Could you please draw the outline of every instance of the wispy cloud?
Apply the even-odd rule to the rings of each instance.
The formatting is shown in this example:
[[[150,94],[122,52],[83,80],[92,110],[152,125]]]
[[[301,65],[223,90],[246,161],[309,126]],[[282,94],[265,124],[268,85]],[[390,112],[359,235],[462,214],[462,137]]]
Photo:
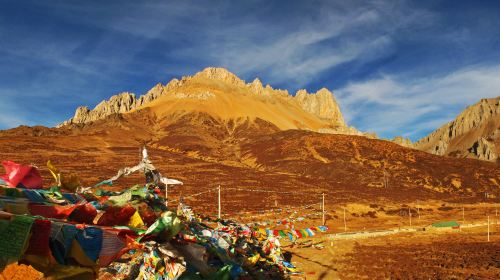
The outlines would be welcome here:
[[[414,140],[433,130],[451,120],[462,110],[467,106],[477,102],[482,98],[500,96],[500,65],[490,66],[478,65],[455,71],[444,75],[425,78],[402,79],[396,75],[381,75],[377,78],[349,84],[336,92],[347,120],[352,124],[363,130],[376,131],[385,137],[393,137],[402,132],[405,136],[410,137]]]
[[[287,84],[293,84],[292,88],[299,88],[312,82],[318,75],[323,74],[328,70],[345,63],[360,60],[366,63],[394,51],[392,44],[394,36],[410,25],[430,25],[434,20],[432,13],[426,10],[411,8],[403,1],[396,7],[387,1],[376,1],[366,5],[360,5],[354,2],[350,5],[335,3],[324,3],[319,5],[317,17],[302,19],[300,26],[283,30],[276,28],[267,28],[268,23],[255,17],[253,23],[246,22],[241,25],[230,26],[220,30],[208,30],[210,42],[204,51],[214,63],[233,69],[243,75],[257,75],[266,77],[270,83]],[[199,45],[179,52],[180,55],[200,53]],[[222,44],[212,43],[219,41],[224,42],[228,35],[233,35],[228,44]]]

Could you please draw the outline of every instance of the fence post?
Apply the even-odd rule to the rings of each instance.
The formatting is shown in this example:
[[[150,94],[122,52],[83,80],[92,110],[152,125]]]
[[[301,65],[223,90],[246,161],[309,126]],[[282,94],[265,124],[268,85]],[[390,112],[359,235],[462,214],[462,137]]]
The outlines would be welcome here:
[[[411,208],[410,207],[408,208],[409,212],[410,226],[411,228],[412,225],[412,217]]]
[[[322,197],[322,225],[325,225],[325,221],[326,223],[325,218],[325,195],[323,192]]]
[[[218,219],[221,219],[221,188],[219,184],[218,189]]]
[[[343,208],[344,212],[344,232],[346,232],[346,211],[345,207]]]
[[[462,224],[465,224],[465,219],[464,216],[465,218],[464,211],[464,205],[462,208]]]
[[[487,232],[487,240],[489,243],[490,239],[490,218],[488,214],[488,218],[487,227],[488,228],[487,230],[488,234]]]

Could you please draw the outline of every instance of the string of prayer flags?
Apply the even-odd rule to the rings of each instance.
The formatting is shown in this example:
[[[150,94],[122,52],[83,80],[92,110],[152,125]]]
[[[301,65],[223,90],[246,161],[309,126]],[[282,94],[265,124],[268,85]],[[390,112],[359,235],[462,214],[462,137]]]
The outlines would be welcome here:
[[[291,240],[293,240],[293,236],[298,237],[296,238],[310,237],[314,236],[316,231],[317,232],[326,232],[329,228],[325,226],[316,226],[318,227],[314,227],[296,230],[295,229],[287,230],[273,230],[269,229],[257,228],[256,232],[260,233],[261,235],[265,235],[268,237],[276,237],[278,236],[283,237],[287,237]]]

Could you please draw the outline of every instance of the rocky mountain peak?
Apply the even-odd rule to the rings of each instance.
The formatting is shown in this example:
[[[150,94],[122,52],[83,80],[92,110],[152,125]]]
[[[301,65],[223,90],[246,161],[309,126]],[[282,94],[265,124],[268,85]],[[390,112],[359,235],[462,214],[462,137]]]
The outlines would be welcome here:
[[[322,98],[330,99],[334,100],[333,95],[333,93],[326,88],[324,87],[322,88],[316,92],[316,95],[321,96],[322,96]]]
[[[199,78],[201,77],[213,80],[219,80],[232,85],[239,86],[245,86],[245,82],[238,77],[234,74],[224,68],[214,67],[208,67],[194,75],[193,78]]]
[[[345,127],[346,125],[337,102],[334,97],[332,92],[325,88],[323,88],[314,93],[309,93],[304,89],[299,90],[296,92],[295,99],[302,108],[307,111],[323,119],[331,120],[333,125]]]
[[[400,136],[395,136],[391,141],[395,143],[404,147],[413,148],[414,148],[415,144],[408,138],[407,138]]]
[[[255,78],[253,82],[247,84],[247,87],[254,93],[259,94],[263,94],[264,92],[264,88],[262,83],[259,78]]]

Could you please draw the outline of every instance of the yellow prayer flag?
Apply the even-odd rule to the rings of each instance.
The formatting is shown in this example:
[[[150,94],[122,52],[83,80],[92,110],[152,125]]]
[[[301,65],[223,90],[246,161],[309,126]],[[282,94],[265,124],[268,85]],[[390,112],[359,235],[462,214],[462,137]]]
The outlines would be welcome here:
[[[128,226],[134,228],[139,228],[144,226],[144,223],[137,210],[132,216],[129,221]]]
[[[54,166],[50,160],[47,163],[47,167],[56,182],[57,185],[60,186],[65,189],[71,191],[76,191],[76,190],[81,184],[79,179],[77,175],[73,173],[66,174],[64,175]]]
[[[54,166],[50,160],[48,161],[47,162],[47,167],[56,182],[57,185],[61,184],[60,183],[60,173],[58,169]]]
[[[260,256],[257,252],[257,254],[251,257],[248,257],[245,262],[245,265],[249,267],[253,267],[260,259]]]

